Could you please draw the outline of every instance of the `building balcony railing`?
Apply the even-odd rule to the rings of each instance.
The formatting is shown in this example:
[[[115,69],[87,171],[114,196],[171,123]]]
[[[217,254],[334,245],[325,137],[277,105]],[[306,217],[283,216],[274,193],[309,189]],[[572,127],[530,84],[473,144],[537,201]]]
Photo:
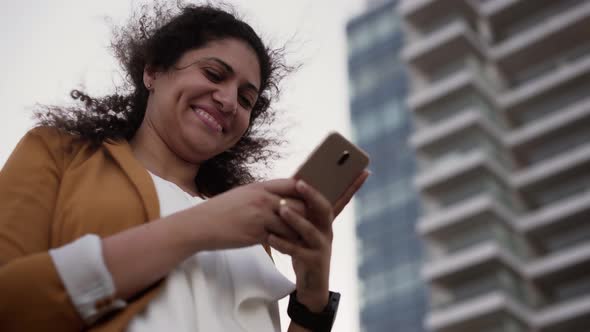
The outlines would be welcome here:
[[[407,101],[409,108],[416,111],[425,106],[455,91],[470,85],[476,85],[480,83],[475,73],[469,70],[460,70],[436,82],[425,88],[413,91]]]
[[[541,231],[551,228],[555,225],[560,223],[562,220],[590,209],[590,190],[589,190],[560,201],[547,205],[536,211],[520,218],[516,224],[520,231],[525,234],[529,234]]]
[[[557,111],[533,121],[529,122],[524,126],[512,131],[505,139],[506,145],[511,148],[517,150],[521,148],[526,148],[528,145],[538,143],[543,140],[543,137],[562,128],[576,123],[586,118],[590,117],[590,94],[584,97],[580,95],[580,100]]]
[[[474,323],[477,321],[488,321],[491,319],[500,319],[504,316],[512,317],[518,321],[526,327],[531,326],[532,322],[532,314],[527,308],[516,301],[502,291],[498,290],[454,305],[444,309],[432,311],[427,315],[425,324],[428,329],[434,331],[458,332],[469,331],[477,331],[479,327]]]
[[[496,291],[444,309],[430,312],[426,318],[426,327],[433,331],[476,331],[465,327],[473,328],[473,321],[484,320],[483,317],[495,316],[499,318],[502,314],[506,314],[516,319],[525,327],[524,331],[562,332],[567,331],[585,331],[588,325],[590,312],[590,295],[584,295],[573,300],[551,306],[539,311],[533,312],[501,291]]]
[[[494,240],[490,240],[478,245],[469,247],[469,250],[465,250],[442,257],[437,258],[436,260],[424,263],[421,273],[424,279],[429,281],[446,280],[452,280],[457,281],[469,278],[469,273],[464,273],[472,269],[483,269],[487,265],[499,265],[507,267],[514,271],[521,272],[521,261],[509,251],[505,249]]]
[[[493,17],[504,11],[508,10],[521,0],[489,0],[487,1],[481,1],[477,2],[478,4],[478,12],[486,17]]]
[[[511,183],[517,188],[525,191],[530,187],[537,185],[540,181],[546,181],[569,170],[587,163],[590,163],[590,142],[587,142],[586,144],[565,152],[558,154],[552,158],[534,165],[513,175]]]
[[[476,149],[471,151],[460,154],[452,155],[437,161],[430,166],[423,169],[414,179],[414,184],[419,191],[426,192],[439,188],[453,186],[456,182],[460,182],[466,176],[471,175],[475,172],[479,172],[484,176],[489,176],[494,177],[507,185],[511,178],[502,165],[498,162],[498,158],[493,151],[488,151],[484,149]]]
[[[475,331],[477,321],[488,321],[492,319],[498,320],[507,315],[517,321],[525,328],[521,331],[561,332],[568,331],[585,331],[588,325],[590,312],[590,295],[584,295],[572,300],[550,306],[538,311],[533,311],[516,301],[509,295],[502,291],[498,290],[445,308],[432,311],[428,313],[425,322],[426,327],[433,331],[439,331],[452,332]]]
[[[509,34],[501,43],[490,49],[490,55],[501,67],[504,71],[518,70],[521,65],[526,63],[526,59],[537,58],[539,55],[538,51],[545,50],[545,52],[540,53],[545,57],[558,50],[552,49],[553,39],[557,38],[555,42],[559,42],[558,38],[575,38],[568,29],[569,27],[583,34],[584,30],[583,26],[586,21],[590,19],[590,3],[577,1],[562,1],[563,5],[559,8],[551,6],[520,25]],[[565,35],[563,37],[559,35],[562,31]]]
[[[476,91],[476,93],[495,103],[496,96],[494,90],[494,84],[484,72],[483,68],[475,61],[466,61],[464,65],[460,69],[449,74],[433,82],[426,87],[414,90],[407,100],[408,107],[416,112],[420,112],[423,109],[443,99],[461,91],[469,89]]]
[[[498,102],[501,108],[505,109],[509,112],[512,109],[527,103],[529,101],[541,95],[545,95],[550,91],[570,81],[590,73],[590,54],[580,58],[575,61],[565,63],[549,73],[532,80],[516,89],[510,90],[511,91],[498,96]]]
[[[419,219],[416,226],[418,233],[422,236],[430,236],[438,234],[440,232],[447,232],[456,227],[460,227],[465,223],[474,220],[483,215],[488,214],[493,215],[511,229],[516,229],[515,217],[506,207],[501,204],[495,196],[489,193],[483,193],[474,197],[452,206],[446,209],[439,210],[433,213],[427,214]]]
[[[478,109],[467,109],[454,116],[433,125],[423,127],[414,132],[410,138],[409,143],[414,149],[419,150],[434,145],[438,144],[446,138],[452,136],[459,135],[466,130],[475,127],[480,129],[487,136],[499,144],[503,142],[503,135],[500,129],[483,112]]]
[[[590,294],[586,294],[572,300],[550,306],[536,313],[533,319],[533,326],[537,331],[550,332],[577,331],[584,331],[588,328],[590,320]]]
[[[441,28],[436,30],[422,38],[407,39],[407,43],[401,53],[402,59],[414,66],[423,72],[428,74],[449,63],[458,58],[464,57],[467,54],[474,54],[481,59],[485,57],[486,52],[478,37],[469,24],[463,19],[457,18]]]
[[[524,271],[527,277],[531,280],[537,280],[550,279],[551,283],[555,283],[557,280],[576,275],[576,266],[583,264],[590,265],[590,243],[583,243],[571,248],[565,249],[549,255],[537,259],[526,265]]]
[[[575,246],[538,258],[526,263],[509,251],[505,249],[505,245],[496,239],[492,239],[478,245],[469,247],[469,250],[464,250],[444,256],[437,257],[436,260],[425,262],[421,272],[423,278],[431,282],[437,281],[456,282],[469,279],[469,270],[482,269],[487,265],[501,265],[506,267],[529,280],[541,282],[547,281],[553,283],[559,280],[565,280],[577,274],[577,267],[584,263],[587,268],[590,264],[590,243],[581,243]]]
[[[460,10],[461,13],[472,17],[476,15],[475,9],[469,0],[448,0],[444,1],[430,0],[402,0],[398,6],[397,10],[404,19],[418,26],[426,26],[430,22],[435,21],[453,10]]]

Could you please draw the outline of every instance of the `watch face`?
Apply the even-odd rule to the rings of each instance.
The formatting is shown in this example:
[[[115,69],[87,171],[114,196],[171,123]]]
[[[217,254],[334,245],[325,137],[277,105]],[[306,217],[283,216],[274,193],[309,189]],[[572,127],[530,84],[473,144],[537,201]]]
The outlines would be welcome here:
[[[329,309],[335,313],[336,313],[338,309],[340,298],[340,293],[332,292],[330,292],[328,307],[331,308]]]
[[[325,309],[329,309],[331,311],[332,315],[330,326],[330,331],[332,327],[336,317],[339,305],[340,297],[340,293],[332,292],[330,292],[328,307]]]

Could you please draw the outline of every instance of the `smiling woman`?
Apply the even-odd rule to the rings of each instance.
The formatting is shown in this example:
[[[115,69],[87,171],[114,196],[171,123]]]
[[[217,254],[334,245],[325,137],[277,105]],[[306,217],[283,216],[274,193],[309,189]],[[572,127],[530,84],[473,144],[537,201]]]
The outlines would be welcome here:
[[[141,126],[131,142],[141,159],[145,154],[156,153],[152,144],[148,144],[151,131],[161,133],[160,137],[166,144],[166,149],[170,149],[178,157],[192,164],[200,164],[231,148],[243,137],[250,125],[251,114],[258,97],[258,87],[261,83],[260,66],[254,50],[246,43],[234,37],[210,42],[202,48],[188,51],[182,55],[173,69],[167,72],[160,72],[157,68],[147,67],[143,77],[144,83],[150,93],[146,109],[145,126]],[[141,149],[145,146],[151,147],[145,151]]]
[[[269,107],[281,77],[288,71],[277,51],[268,50],[251,27],[227,11],[210,6],[183,6],[176,8],[158,4],[151,10],[145,6],[127,25],[115,31],[113,49],[129,80],[109,96],[94,97],[75,89],[71,94],[78,107],[46,106],[37,112],[40,125],[25,135],[0,173],[0,331],[166,331],[280,331],[277,301],[289,294],[290,331],[330,331],[340,295],[328,291],[333,220],[368,176],[365,172],[333,206],[312,187],[290,178],[256,182],[248,162],[269,160],[276,139],[257,131],[264,124],[271,124],[274,114]],[[292,257],[296,280],[295,286],[279,273],[267,255],[270,246]]]
[[[158,4],[153,7],[144,6],[131,18],[128,24],[114,30],[112,49],[128,80],[115,90],[124,92],[101,97],[93,97],[80,90],[72,90],[71,97],[81,102],[79,107],[46,106],[36,112],[40,125],[59,128],[66,132],[86,138],[94,144],[100,144],[107,139],[121,139],[130,140],[135,136],[149,111],[147,105],[150,92],[146,84],[146,75],[175,76],[198,74],[194,69],[199,69],[214,84],[228,76],[236,76],[232,67],[217,57],[191,58],[189,53],[200,52],[196,50],[212,42],[227,49],[227,42],[220,42],[226,37],[237,42],[245,48],[233,56],[234,61],[244,55],[249,55],[248,62],[240,59],[249,70],[250,80],[258,79],[258,86],[250,81],[238,90],[240,106],[249,103],[250,117],[247,130],[231,149],[223,151],[201,163],[199,172],[195,181],[201,193],[211,196],[236,186],[252,182],[257,179],[247,164],[264,163],[277,157],[273,147],[281,142],[278,136],[268,135],[270,126],[260,127],[272,123],[276,115],[270,105],[279,92],[279,82],[292,69],[283,62],[282,49],[270,49],[265,46],[250,26],[236,19],[237,24],[228,24],[229,14],[209,7],[184,7],[185,13],[173,21],[175,11],[169,5]],[[196,20],[199,15],[208,18]],[[235,53],[224,52],[226,57]],[[266,134],[257,133],[261,128]]]

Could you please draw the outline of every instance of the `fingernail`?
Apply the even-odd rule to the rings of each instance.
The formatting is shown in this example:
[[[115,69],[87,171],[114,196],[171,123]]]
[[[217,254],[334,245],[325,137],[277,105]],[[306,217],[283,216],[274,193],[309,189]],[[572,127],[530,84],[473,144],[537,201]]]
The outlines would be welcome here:
[[[367,170],[369,176],[373,174],[374,173],[370,170]]]
[[[296,185],[297,189],[300,191],[304,191],[306,190],[306,186],[307,186],[305,182],[303,180],[299,180]]]

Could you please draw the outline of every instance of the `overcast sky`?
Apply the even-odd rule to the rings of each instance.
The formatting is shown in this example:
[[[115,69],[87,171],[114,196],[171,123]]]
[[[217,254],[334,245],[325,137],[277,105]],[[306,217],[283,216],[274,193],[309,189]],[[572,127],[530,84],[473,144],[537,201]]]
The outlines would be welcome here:
[[[67,0],[22,0],[0,2],[0,40],[2,44],[0,63],[2,70],[0,81],[1,120],[0,125],[0,166],[4,164],[17,142],[32,125],[31,111],[35,103],[60,103],[66,101],[72,88],[83,87],[92,94],[98,95],[109,92],[118,69],[108,50],[110,31],[104,17],[109,17],[118,23],[128,15],[135,2],[123,0],[82,1]],[[289,156],[277,164],[271,175],[278,177],[289,177],[298,165],[328,131],[337,130],[350,137],[347,87],[345,22],[364,10],[364,0],[234,0],[225,2],[232,4],[265,40],[279,46],[290,40],[288,59],[293,63],[302,63],[303,67],[286,81],[278,108],[286,110],[281,122],[291,127],[287,137],[290,143],[287,150]],[[358,331],[358,324],[354,224],[352,208],[348,208],[338,219],[335,229],[331,288],[344,293],[334,331]],[[275,260],[280,269],[292,278],[288,257],[278,256]]]

